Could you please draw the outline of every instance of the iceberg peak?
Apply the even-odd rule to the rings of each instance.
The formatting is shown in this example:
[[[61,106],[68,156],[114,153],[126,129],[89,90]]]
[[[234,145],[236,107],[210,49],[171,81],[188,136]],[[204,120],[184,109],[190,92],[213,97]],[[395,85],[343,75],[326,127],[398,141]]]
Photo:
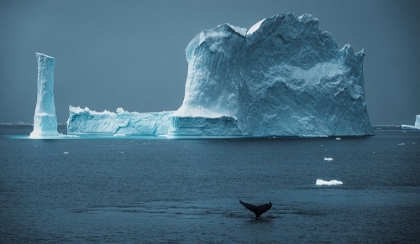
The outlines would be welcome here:
[[[240,27],[234,26],[228,23],[227,25],[232,29],[238,33],[239,34],[243,36],[246,36],[247,30],[246,28],[242,28]]]
[[[261,20],[252,26],[246,33],[246,35],[251,35],[260,28],[261,24],[267,19],[265,18]]]

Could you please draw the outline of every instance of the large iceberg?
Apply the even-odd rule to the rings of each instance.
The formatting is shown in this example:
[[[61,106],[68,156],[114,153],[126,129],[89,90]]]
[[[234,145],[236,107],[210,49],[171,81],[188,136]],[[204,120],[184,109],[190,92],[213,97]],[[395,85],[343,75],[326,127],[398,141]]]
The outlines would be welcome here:
[[[363,67],[364,51],[354,53],[353,49],[347,44],[340,50],[330,33],[321,30],[317,19],[307,14],[300,16],[290,13],[277,15],[261,20],[248,30],[227,24],[223,24],[209,30],[204,30],[192,39],[186,49],[188,68],[184,99],[180,108],[176,111],[153,117],[150,113],[141,115],[149,119],[136,119],[121,123],[129,134],[143,134],[142,128],[152,128],[150,120],[154,119],[165,125],[158,130],[147,129],[157,135],[166,134],[184,136],[336,136],[350,136],[373,135],[373,128],[370,122],[365,100]],[[118,124],[122,116],[104,111],[101,115],[70,108],[70,116],[68,122],[69,133],[109,132],[117,133],[116,127],[109,129],[109,121]],[[132,116],[138,118],[140,114],[131,113],[128,117]]]
[[[38,62],[37,94],[37,99],[34,118],[34,123],[33,128],[34,128],[29,137],[32,138],[47,138],[59,136],[57,129],[57,118],[55,112],[54,91],[53,93],[54,81],[54,74],[55,60],[54,58],[41,53],[36,53],[36,57]]]
[[[402,127],[402,129],[413,129],[417,130],[416,129],[420,130],[420,115],[416,115],[416,120],[414,126],[408,125],[403,124]]]

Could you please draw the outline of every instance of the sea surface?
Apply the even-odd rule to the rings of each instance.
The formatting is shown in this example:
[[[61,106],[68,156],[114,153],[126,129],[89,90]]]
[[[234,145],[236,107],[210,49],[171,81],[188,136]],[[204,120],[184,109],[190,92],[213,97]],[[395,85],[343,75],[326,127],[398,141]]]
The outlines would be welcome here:
[[[221,139],[191,139],[187,140],[145,139],[140,137],[83,139],[41,140],[25,139],[32,130],[31,126],[0,125],[0,243],[253,243],[420,243],[420,131],[405,131],[398,128],[375,127],[376,136],[360,137],[298,138]],[[273,203],[272,209],[265,213],[260,220],[255,220],[252,213],[239,204],[239,200],[255,204]],[[342,181],[342,185],[322,186],[315,185],[317,179]],[[65,127],[60,127],[60,131],[65,133]]]

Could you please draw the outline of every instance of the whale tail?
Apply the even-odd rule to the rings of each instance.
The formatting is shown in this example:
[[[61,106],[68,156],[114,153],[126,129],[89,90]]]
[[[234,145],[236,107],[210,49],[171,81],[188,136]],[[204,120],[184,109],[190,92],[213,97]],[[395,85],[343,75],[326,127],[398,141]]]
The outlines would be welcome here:
[[[255,218],[258,220],[261,215],[267,211],[272,207],[272,203],[270,201],[268,204],[260,205],[255,205],[243,202],[244,201],[239,200],[240,203],[246,208],[255,214]]]

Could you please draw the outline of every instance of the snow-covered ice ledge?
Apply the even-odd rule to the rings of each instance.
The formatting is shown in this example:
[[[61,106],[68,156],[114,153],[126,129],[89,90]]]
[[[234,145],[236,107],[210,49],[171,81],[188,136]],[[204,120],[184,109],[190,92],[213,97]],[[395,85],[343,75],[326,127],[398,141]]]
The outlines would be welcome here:
[[[151,113],[142,113],[125,111],[119,107],[115,113],[107,111],[99,112],[93,111],[86,107],[87,108],[74,107],[70,105],[69,108],[70,115],[67,122],[67,134],[98,134],[121,135],[152,136],[150,135],[166,135],[169,127],[169,117],[174,111]]]

